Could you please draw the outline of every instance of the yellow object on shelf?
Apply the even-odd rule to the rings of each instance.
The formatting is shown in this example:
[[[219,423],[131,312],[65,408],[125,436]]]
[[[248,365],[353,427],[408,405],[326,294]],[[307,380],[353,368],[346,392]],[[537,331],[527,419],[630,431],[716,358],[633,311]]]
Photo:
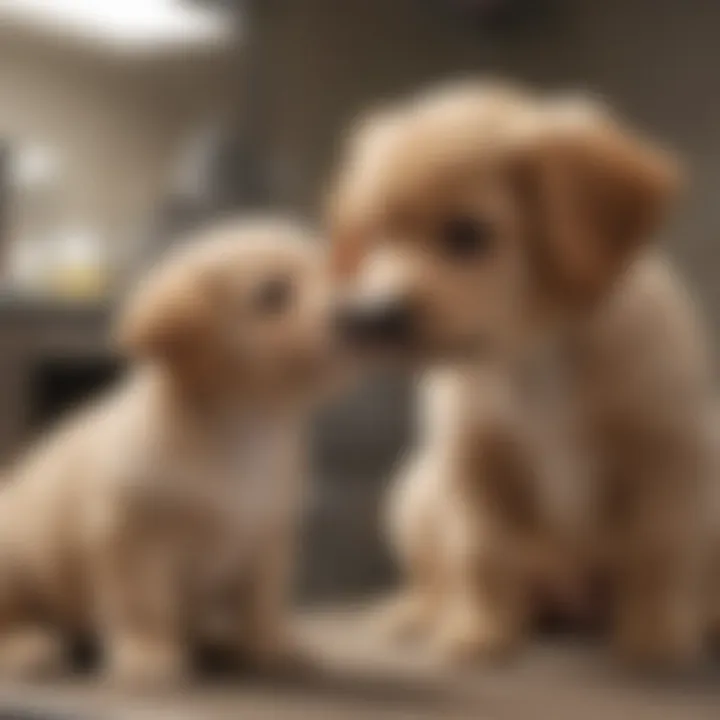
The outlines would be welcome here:
[[[95,234],[82,231],[74,231],[66,234],[59,239],[54,260],[49,269],[47,280],[48,289],[52,294],[66,299],[79,300],[95,300],[105,295],[109,289],[109,271],[102,244]]]
[[[108,281],[107,274],[97,268],[79,266],[74,268],[63,268],[56,270],[50,280],[49,289],[52,294],[63,298],[78,300],[93,300],[103,297],[108,291]]]

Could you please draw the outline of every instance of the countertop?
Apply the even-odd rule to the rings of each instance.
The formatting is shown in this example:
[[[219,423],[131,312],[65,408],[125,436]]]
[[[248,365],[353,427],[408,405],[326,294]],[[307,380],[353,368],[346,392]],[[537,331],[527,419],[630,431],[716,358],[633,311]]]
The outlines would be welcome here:
[[[335,609],[300,613],[297,619],[299,633],[320,664],[303,679],[279,681],[240,679],[236,682],[199,685],[171,693],[141,696],[111,692],[89,678],[38,686],[0,685],[0,717],[25,718],[141,718],[185,720],[244,719],[299,720],[329,718],[340,720],[383,720],[393,718],[467,720],[618,720],[716,720],[720,715],[720,666],[705,667],[689,678],[653,682],[623,675],[607,658],[602,648],[583,640],[568,638],[534,642],[518,661],[506,667],[459,669],[442,667],[418,650],[390,648],[377,634],[366,610]]]

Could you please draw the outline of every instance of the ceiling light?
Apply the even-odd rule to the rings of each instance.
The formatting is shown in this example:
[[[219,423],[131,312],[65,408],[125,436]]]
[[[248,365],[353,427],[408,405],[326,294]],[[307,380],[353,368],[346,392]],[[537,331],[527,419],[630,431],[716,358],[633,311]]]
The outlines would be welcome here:
[[[16,22],[54,33],[67,34],[120,49],[153,49],[171,46],[207,44],[227,39],[232,29],[232,24],[225,13],[200,7],[184,5],[174,0],[0,0],[0,24],[4,21]]]

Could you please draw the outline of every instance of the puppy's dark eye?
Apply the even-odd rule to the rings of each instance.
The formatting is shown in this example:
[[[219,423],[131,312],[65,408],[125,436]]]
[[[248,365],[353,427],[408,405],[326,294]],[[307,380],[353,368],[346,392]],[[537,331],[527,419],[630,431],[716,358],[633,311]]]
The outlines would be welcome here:
[[[253,308],[259,312],[266,314],[280,314],[288,309],[293,299],[294,291],[293,285],[290,279],[286,277],[276,277],[267,280],[259,286],[253,298]]]
[[[441,230],[442,249],[446,256],[453,259],[464,260],[484,256],[491,249],[493,232],[490,223],[482,219],[469,216],[457,216],[447,220]]]

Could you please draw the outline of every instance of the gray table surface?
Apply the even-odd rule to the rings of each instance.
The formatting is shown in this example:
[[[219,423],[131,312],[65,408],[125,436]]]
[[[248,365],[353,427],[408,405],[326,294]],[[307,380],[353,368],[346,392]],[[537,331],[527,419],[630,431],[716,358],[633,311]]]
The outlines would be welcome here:
[[[0,717],[11,717],[10,712],[34,712],[39,717],[198,720],[237,718],[286,720],[328,718],[343,720],[406,718],[435,718],[489,720],[621,720],[717,720],[720,716],[720,666],[703,667],[690,677],[651,682],[625,676],[609,661],[602,648],[579,639],[534,642],[519,660],[508,667],[457,669],[440,666],[422,651],[392,648],[375,631],[367,609],[333,609],[303,612],[297,619],[300,634],[320,665],[303,680],[281,681],[241,679],[233,683],[196,685],[179,691],[148,695],[130,695],[106,689],[91,679],[72,679],[47,685],[0,685]]]

